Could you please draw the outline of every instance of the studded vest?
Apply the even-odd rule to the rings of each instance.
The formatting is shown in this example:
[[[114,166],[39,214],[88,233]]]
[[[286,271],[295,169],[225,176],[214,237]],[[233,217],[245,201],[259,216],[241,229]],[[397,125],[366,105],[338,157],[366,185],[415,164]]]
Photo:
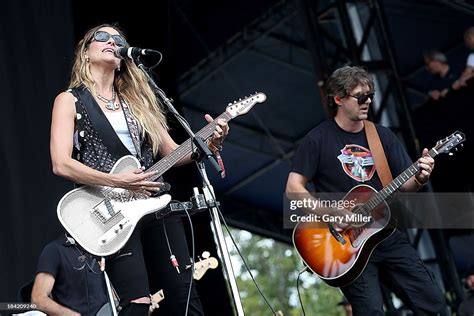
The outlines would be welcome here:
[[[72,157],[89,167],[102,172],[110,172],[112,168],[118,159],[125,155],[132,155],[123,144],[118,137],[97,103],[86,87],[80,87],[66,90],[73,94],[75,102],[76,116],[74,138],[74,144]],[[123,110],[130,133],[137,152],[136,158],[140,161],[141,165],[148,169],[153,163],[153,154],[151,146],[146,138],[140,137],[139,126],[131,113],[125,100],[121,99]]]

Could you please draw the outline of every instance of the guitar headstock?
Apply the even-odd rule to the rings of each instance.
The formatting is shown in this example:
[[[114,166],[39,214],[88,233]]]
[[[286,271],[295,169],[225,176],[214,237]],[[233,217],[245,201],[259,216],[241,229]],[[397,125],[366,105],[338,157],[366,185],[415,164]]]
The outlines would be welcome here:
[[[265,94],[260,92],[257,92],[254,94],[239,100],[229,104],[226,109],[226,112],[233,118],[240,115],[245,114],[256,104],[258,103],[262,103],[266,100],[266,96]]]
[[[457,131],[445,138],[440,140],[436,143],[436,146],[432,148],[433,149],[429,152],[434,151],[435,155],[439,154],[446,153],[452,154],[452,149],[457,149],[456,147],[466,140],[465,135],[465,134],[459,131]]]
[[[195,262],[194,267],[195,271],[193,277],[197,280],[201,279],[208,269],[215,269],[218,265],[218,261],[217,259],[213,257],[208,257],[210,258],[203,259],[197,262]]]

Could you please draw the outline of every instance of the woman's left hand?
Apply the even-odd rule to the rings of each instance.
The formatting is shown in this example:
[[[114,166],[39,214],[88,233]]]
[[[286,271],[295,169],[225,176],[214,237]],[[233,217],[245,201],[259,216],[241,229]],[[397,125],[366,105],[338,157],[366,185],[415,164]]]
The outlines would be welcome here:
[[[216,127],[212,137],[210,141],[215,147],[220,148],[225,138],[228,134],[229,130],[229,127],[227,121],[223,119],[219,119],[218,118]],[[214,121],[214,119],[209,114],[205,114],[205,119],[210,123]]]

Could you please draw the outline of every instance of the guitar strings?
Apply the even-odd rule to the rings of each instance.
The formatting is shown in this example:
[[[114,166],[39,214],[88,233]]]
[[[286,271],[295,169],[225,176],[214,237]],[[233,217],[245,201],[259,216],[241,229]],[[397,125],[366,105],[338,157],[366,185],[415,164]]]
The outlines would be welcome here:
[[[365,202],[365,204],[357,208],[353,213],[357,214],[370,215],[372,210],[376,208],[380,204],[392,193],[399,189],[403,184],[405,182],[419,171],[419,168],[416,162],[415,162],[404,171],[398,176],[389,184],[384,188],[378,192],[377,192]],[[382,195],[386,194],[385,190],[388,190],[390,194],[385,197]],[[389,188],[391,188],[392,184],[397,184],[390,192]],[[369,208],[364,207],[368,204]],[[406,179],[403,177],[406,176]]]

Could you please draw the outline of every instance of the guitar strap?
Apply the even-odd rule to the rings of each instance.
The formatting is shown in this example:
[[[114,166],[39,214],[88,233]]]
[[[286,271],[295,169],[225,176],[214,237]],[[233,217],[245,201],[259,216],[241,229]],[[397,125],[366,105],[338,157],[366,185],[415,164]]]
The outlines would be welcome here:
[[[364,127],[368,144],[374,160],[375,166],[383,187],[387,186],[391,182],[393,178],[387,161],[386,156],[374,123],[365,119],[364,123]]]

